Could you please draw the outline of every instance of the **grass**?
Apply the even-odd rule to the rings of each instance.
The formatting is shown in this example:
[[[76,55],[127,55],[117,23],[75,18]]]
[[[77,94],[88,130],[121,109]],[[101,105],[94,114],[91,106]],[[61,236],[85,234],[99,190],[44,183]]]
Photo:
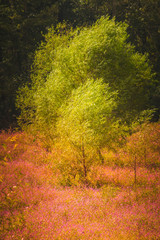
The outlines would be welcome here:
[[[0,135],[0,205],[1,216],[0,229],[0,239],[7,240],[13,239],[18,240],[81,240],[124,240],[156,240],[160,239],[160,172],[159,168],[149,168],[141,164],[137,169],[137,187],[134,186],[134,169],[131,164],[117,164],[117,159],[115,164],[108,164],[107,153],[104,154],[106,160],[106,164],[92,166],[88,174],[88,184],[86,185],[77,178],[72,186],[66,186],[62,184],[64,176],[57,166],[57,157],[59,154],[58,150],[53,146],[53,151],[49,153],[40,139],[23,132],[2,132]],[[122,163],[122,155],[118,155],[119,159]]]

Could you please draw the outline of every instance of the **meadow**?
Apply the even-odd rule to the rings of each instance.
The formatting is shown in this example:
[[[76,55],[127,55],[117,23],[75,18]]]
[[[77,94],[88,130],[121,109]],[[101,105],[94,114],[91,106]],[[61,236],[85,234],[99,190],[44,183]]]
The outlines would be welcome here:
[[[159,140],[160,132],[160,123],[154,123],[146,126],[138,132],[129,137],[125,146],[120,148],[115,152],[104,148],[102,152],[104,159],[104,164],[97,163],[92,165],[88,171],[86,182],[82,181],[79,174],[72,175],[75,165],[70,170],[67,170],[67,164],[59,167],[60,158],[61,154],[59,149],[53,146],[49,150],[44,139],[29,134],[29,133],[17,131],[2,131],[0,135],[0,209],[1,213],[0,228],[0,239],[7,240],[77,240],[124,240],[156,240],[160,239],[160,148]],[[73,156],[68,156],[70,164]]]

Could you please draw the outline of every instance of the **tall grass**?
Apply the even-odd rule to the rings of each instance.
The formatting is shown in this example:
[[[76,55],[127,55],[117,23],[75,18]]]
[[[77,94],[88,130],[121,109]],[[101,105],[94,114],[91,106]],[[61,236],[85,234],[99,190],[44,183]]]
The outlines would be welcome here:
[[[87,184],[82,181],[75,175],[67,186],[67,181],[64,180],[64,174],[58,164],[60,160],[61,154],[60,150],[55,145],[50,152],[46,148],[42,139],[23,132],[1,132],[0,137],[0,209],[1,213],[0,228],[0,239],[8,240],[12,239],[17,240],[51,240],[63,240],[78,239],[105,240],[134,239],[132,240],[153,239],[158,240],[160,237],[160,171],[157,164],[158,160],[156,159],[154,166],[150,167],[139,160],[137,170],[137,187],[135,192],[134,183],[134,169],[132,161],[129,157],[133,158],[133,153],[127,151],[129,142],[133,142],[133,136],[129,139],[125,148],[120,150],[117,154],[109,152],[108,156],[105,148],[103,154],[105,163],[100,165],[96,164],[90,167],[87,177]],[[155,151],[158,157],[158,140],[157,138]],[[148,149],[154,149],[148,144]],[[153,144],[155,147],[155,142],[152,137]],[[150,150],[149,151],[148,156],[152,155]],[[66,169],[65,173],[71,175]]]

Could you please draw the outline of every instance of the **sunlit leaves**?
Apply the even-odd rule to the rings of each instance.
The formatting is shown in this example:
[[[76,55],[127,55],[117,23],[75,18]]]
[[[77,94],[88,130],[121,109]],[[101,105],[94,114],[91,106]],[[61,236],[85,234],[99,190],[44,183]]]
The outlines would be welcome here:
[[[111,92],[109,86],[103,83],[102,79],[94,81],[89,79],[85,84],[80,86],[80,87],[73,91],[71,96],[67,102],[60,108],[60,118],[58,124],[58,130],[62,136],[79,147],[83,145],[89,145],[99,147],[105,142],[106,142],[106,138],[109,138],[108,134],[110,133],[111,129],[115,123],[115,120],[113,115],[113,111],[116,106],[116,98],[117,92]]]
[[[90,27],[71,29],[64,24],[59,25],[56,29],[50,29],[39,49],[35,55],[35,59],[32,71],[32,82],[30,87],[24,87],[19,95],[19,106],[21,110],[21,114],[20,119],[22,124],[30,124],[40,131],[55,137],[62,129],[66,131],[66,136],[69,132],[72,143],[76,139],[76,145],[83,134],[84,143],[100,146],[102,137],[106,142],[110,142],[109,139],[114,139],[113,132],[116,133],[119,127],[119,122],[130,124],[141,111],[147,108],[150,95],[150,87],[154,84],[151,69],[147,62],[147,57],[135,52],[134,47],[128,42],[127,27],[126,23],[115,23],[113,18],[112,20],[103,17]],[[112,100],[110,105],[110,95]]]

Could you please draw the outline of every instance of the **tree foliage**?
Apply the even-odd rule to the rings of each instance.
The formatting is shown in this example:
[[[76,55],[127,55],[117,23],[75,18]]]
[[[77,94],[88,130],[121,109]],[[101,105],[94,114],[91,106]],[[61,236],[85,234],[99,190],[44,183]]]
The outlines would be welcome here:
[[[145,55],[137,53],[132,45],[128,43],[127,26],[125,23],[116,23],[114,19],[102,18],[90,27],[72,29],[68,29],[66,25],[62,24],[56,29],[51,29],[46,36],[39,49],[36,53],[31,77],[32,81],[31,85],[21,89],[18,96],[17,105],[21,110],[19,121],[22,127],[29,126],[54,139],[58,137],[69,142],[80,149],[84,156],[84,147],[93,147],[100,148],[106,144],[110,145],[120,138],[121,129],[126,125],[131,123],[140,113],[148,107],[150,96],[150,90],[154,83],[153,76]]]
[[[92,80],[94,79],[87,79],[86,83],[82,84],[76,89],[73,90],[70,98],[60,107],[59,114],[59,119],[57,124],[57,128],[59,133],[61,137],[64,141],[68,140],[72,145],[80,149],[84,146],[101,148],[105,144],[109,143],[113,137],[113,133],[112,129],[115,128],[116,122],[113,112],[116,107],[116,97],[117,93],[110,90],[109,86],[104,83],[102,79]]]
[[[139,127],[137,128],[135,133],[128,137],[126,145],[120,151],[119,156],[119,160],[123,162],[125,158],[125,164],[130,166],[134,166],[135,159],[136,159],[137,165],[142,167],[155,168],[159,168],[160,163],[159,161],[160,147],[159,143],[160,135],[160,127],[159,122],[155,123],[147,123],[143,124]]]
[[[11,120],[14,114],[18,114],[15,110],[15,97],[17,89],[24,83],[30,82],[30,69],[35,51],[42,40],[44,40],[44,35],[53,24],[54,28],[57,24],[66,21],[75,28],[78,26],[90,26],[96,22],[101,16],[105,16],[108,14],[110,18],[115,17],[115,21],[126,21],[128,25],[129,40],[135,45],[136,49],[143,54],[147,51],[150,60],[157,75],[158,80],[159,74],[159,65],[160,61],[159,57],[160,53],[159,42],[159,35],[160,7],[158,1],[142,0],[136,0],[132,1],[124,0],[114,0],[110,1],[102,0],[89,0],[85,1],[71,0],[45,0],[47,1],[27,0],[23,1],[19,0],[12,1],[2,0],[0,4],[1,5],[0,16],[1,28],[0,26],[1,35],[0,46],[1,58],[1,73],[0,106],[0,116],[5,120],[1,123],[0,127],[3,127],[6,122]],[[151,90],[152,95],[150,101],[150,106],[153,105],[159,108],[159,101],[160,97],[159,90],[159,82],[157,81],[157,85],[153,88]]]
[[[126,30],[128,26],[124,23],[115,23],[115,21],[107,18],[101,18],[92,26],[74,30],[66,30],[66,26],[62,25],[56,31],[52,29],[46,36],[46,41],[42,43],[39,49],[36,53],[33,68],[31,88],[26,87],[22,90],[25,94],[20,94],[17,101],[18,105],[21,109],[21,114],[20,118],[23,122],[37,122],[39,127],[47,126],[53,128],[55,122],[58,116],[58,110],[63,103],[71,96],[73,90],[78,88],[81,84],[85,84],[88,79],[103,79],[103,82],[109,86],[113,92],[118,90],[117,108],[115,110],[115,115],[128,123],[132,121],[141,111],[148,108],[151,94],[150,92],[154,83],[153,77],[150,66],[147,61],[147,57],[136,52],[134,48],[128,41],[128,36]],[[30,119],[31,112],[33,112],[32,119]],[[28,111],[28,116],[25,115]],[[30,98],[30,105],[28,103]],[[25,88],[29,89],[24,91]]]
[[[49,0],[45,1],[41,1],[33,0],[35,1],[27,0],[24,1],[20,0],[10,1],[2,0],[0,4],[0,28],[1,34],[0,45],[1,63],[0,61],[1,69],[1,76],[0,83],[1,87],[0,92],[0,127],[5,127],[7,122],[12,123],[12,118],[14,114],[17,114],[15,108],[16,91],[22,84],[29,81],[30,67],[32,62],[33,54],[40,42],[43,38],[42,33],[46,33],[47,29],[52,25],[56,25],[58,21],[58,1],[53,1]]]

